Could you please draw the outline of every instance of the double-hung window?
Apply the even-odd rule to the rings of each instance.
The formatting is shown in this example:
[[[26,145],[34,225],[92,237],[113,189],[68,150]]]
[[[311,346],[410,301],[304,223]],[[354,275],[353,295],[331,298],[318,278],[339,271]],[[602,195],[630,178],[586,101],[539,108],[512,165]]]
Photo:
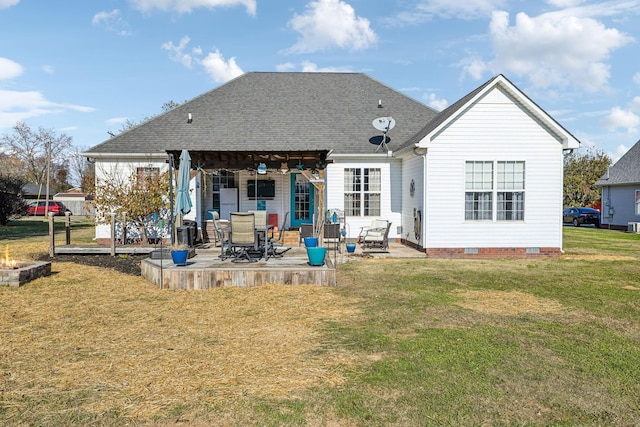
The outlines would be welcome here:
[[[640,190],[635,190],[635,209],[636,215],[640,215]]]
[[[381,168],[346,168],[344,171],[344,207],[346,216],[380,216],[381,210]]]
[[[505,221],[524,221],[525,175],[525,161],[467,161],[465,167],[465,220],[490,220]]]
[[[493,162],[489,161],[467,161],[465,175],[465,220],[492,220],[493,204]]]

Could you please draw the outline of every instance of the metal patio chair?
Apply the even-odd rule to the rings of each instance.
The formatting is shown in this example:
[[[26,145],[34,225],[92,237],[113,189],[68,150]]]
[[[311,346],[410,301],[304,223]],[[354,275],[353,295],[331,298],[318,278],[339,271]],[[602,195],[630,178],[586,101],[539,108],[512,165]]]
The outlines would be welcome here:
[[[323,242],[327,247],[331,247],[341,253],[341,223],[325,223],[324,226],[324,231]]]
[[[244,260],[248,262],[253,262],[258,260],[250,256],[250,251],[257,249],[257,238],[255,230],[255,217],[253,213],[237,212],[232,212],[230,215],[230,248],[233,258],[233,262],[238,262]]]
[[[301,224],[299,229],[300,233],[300,237],[299,244],[303,242],[305,237],[313,237],[314,235],[314,228],[313,224]]]
[[[274,236],[274,232],[272,232],[269,242],[268,255],[274,257],[281,257],[292,248],[284,248],[283,249],[284,243],[285,229],[286,223],[288,218],[289,212],[286,212],[283,219],[282,226],[279,230],[279,235],[277,239]],[[282,250],[278,250],[278,248],[282,248]]]
[[[363,227],[359,235],[359,240],[363,250],[366,249],[378,248],[384,250],[388,250],[388,237],[391,225],[391,222],[385,220],[375,219],[370,227]]]

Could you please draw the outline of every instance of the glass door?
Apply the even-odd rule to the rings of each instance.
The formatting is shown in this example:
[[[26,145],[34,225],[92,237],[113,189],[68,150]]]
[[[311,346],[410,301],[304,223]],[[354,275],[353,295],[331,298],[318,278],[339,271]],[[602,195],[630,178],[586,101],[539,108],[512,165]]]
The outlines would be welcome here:
[[[291,219],[291,227],[298,227],[304,223],[312,223],[313,219],[314,205],[314,187],[301,173],[291,173],[291,210],[292,214]]]

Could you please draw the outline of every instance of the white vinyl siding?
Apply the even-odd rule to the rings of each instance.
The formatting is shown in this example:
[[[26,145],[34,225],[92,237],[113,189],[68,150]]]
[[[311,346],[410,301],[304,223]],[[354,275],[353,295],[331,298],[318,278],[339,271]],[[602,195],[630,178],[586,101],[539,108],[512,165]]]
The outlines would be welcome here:
[[[427,248],[527,247],[562,247],[562,226],[561,222],[563,169],[562,143],[536,118],[531,116],[512,98],[501,90],[494,89],[449,124],[430,141],[426,156],[425,179],[427,186],[423,220]],[[526,167],[526,205],[522,220],[498,220],[496,212],[495,221],[474,221],[465,219],[466,161],[494,162],[494,173],[498,162],[523,162]],[[511,191],[516,189],[498,190],[495,184],[493,192]],[[516,196],[515,216],[520,208]],[[495,211],[498,200],[496,195],[493,201]]]
[[[362,227],[369,227],[373,219],[379,218],[391,221],[392,225],[389,235],[390,239],[397,237],[400,229],[402,219],[401,214],[402,162],[398,159],[380,156],[380,159],[365,161],[357,158],[349,159],[333,159],[333,162],[328,164],[325,172],[326,182],[326,194],[325,209],[338,209],[345,210],[346,230],[348,238],[355,239],[358,235]],[[364,169],[378,169],[380,177],[380,190],[379,213],[377,217],[363,216],[348,216],[345,204],[345,174],[348,169]]]
[[[402,209],[402,228],[400,232],[402,238],[409,242],[416,244],[422,247],[426,246],[424,242],[426,236],[424,230],[424,217],[427,212],[423,209],[423,197],[426,185],[424,181],[424,169],[425,159],[421,156],[416,156],[413,152],[403,158],[401,203]]]

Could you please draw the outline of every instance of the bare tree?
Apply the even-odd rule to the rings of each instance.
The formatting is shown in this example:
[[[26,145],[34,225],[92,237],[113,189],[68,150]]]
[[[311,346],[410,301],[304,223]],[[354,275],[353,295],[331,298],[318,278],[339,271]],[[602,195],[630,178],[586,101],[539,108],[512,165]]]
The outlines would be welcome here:
[[[95,164],[87,159],[82,153],[84,150],[76,147],[69,156],[68,161],[69,167],[70,181],[74,183],[74,185],[81,187],[86,192],[90,192],[93,188],[94,185],[87,186],[87,182],[93,182],[95,178]]]
[[[17,122],[13,129],[15,133],[3,135],[1,139],[9,155],[19,160],[23,168],[20,176],[24,178],[25,182],[41,184],[46,183],[48,167],[53,180],[51,187],[59,190],[68,185],[66,181],[68,177],[67,168],[67,153],[72,144],[72,138],[63,133],[59,135],[52,129],[39,128],[36,132],[26,122]]]
[[[157,116],[145,116],[138,122],[135,121],[128,118],[126,120],[124,123],[122,123],[118,133],[121,133],[131,129],[156,117]],[[166,102],[161,106],[162,112],[161,114],[169,111],[181,105],[181,104],[171,100]],[[108,132],[112,137],[116,135],[116,133]]]

